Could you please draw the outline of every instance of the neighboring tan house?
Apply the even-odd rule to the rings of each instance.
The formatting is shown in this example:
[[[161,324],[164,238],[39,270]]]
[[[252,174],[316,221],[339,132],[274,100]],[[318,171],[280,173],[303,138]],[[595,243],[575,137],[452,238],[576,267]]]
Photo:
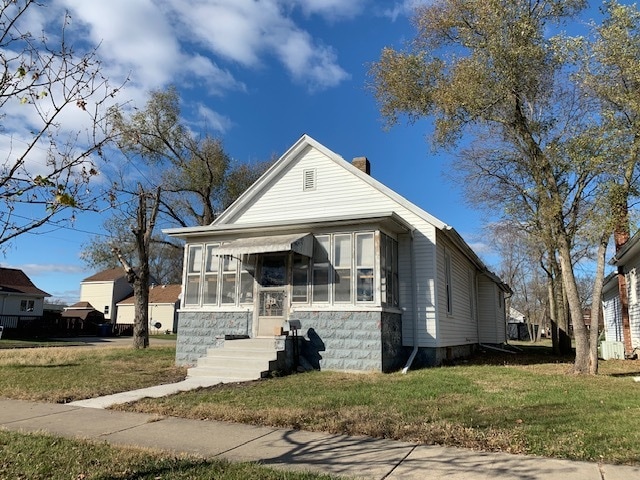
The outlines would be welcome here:
[[[6,329],[11,329],[20,327],[42,317],[43,313],[44,298],[51,295],[36,287],[29,278],[22,270],[9,268],[0,267],[0,326]]]
[[[179,306],[181,289],[181,284],[168,285],[152,286],[149,290],[149,300],[148,307],[150,331],[166,331],[177,332],[177,311]],[[135,314],[134,307],[134,296],[132,295],[117,303],[117,314],[116,323],[120,329],[127,325],[133,326]]]
[[[176,357],[177,364],[195,364],[209,349],[237,336],[276,338],[300,321],[301,355],[310,364],[320,369],[362,371],[393,371],[397,369],[436,364],[472,353],[481,344],[503,344],[506,340],[505,296],[511,289],[492,273],[451,225],[447,225],[371,177],[368,159],[358,156],[352,164],[305,134],[253,185],[209,226],[170,229],[163,232],[185,240],[185,260]]]
[[[127,282],[126,276],[122,267],[118,267],[99,272],[81,281],[80,288],[80,302],[87,302],[96,310],[103,313],[105,323],[115,324],[116,315],[115,311],[117,303],[132,294],[133,290],[132,285]]]

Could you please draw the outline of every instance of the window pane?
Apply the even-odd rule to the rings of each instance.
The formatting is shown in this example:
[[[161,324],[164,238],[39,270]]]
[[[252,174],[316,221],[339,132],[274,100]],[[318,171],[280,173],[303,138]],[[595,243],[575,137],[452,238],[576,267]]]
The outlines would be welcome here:
[[[314,268],[313,275],[313,302],[328,302],[328,289],[329,281],[328,268]]]
[[[186,292],[185,299],[185,304],[191,305],[195,305],[199,304],[199,298],[200,276],[191,276],[187,278]]]
[[[189,250],[188,273],[198,273],[201,271],[202,255],[202,246],[190,246]]]
[[[235,304],[236,300],[236,273],[230,274],[224,274],[222,278],[222,289],[221,304]]]
[[[301,302],[306,303],[308,299],[309,263],[309,258],[301,255],[294,255],[293,264],[293,283],[292,302]]]
[[[336,269],[334,276],[334,302],[351,302],[351,269]]]
[[[216,251],[218,247],[218,244],[211,244],[206,246],[206,260],[205,271],[210,272],[216,272],[219,270],[220,256],[216,255]]]
[[[243,255],[242,260],[242,267],[240,279],[239,299],[240,303],[253,303],[253,294],[255,271],[255,262],[256,258],[255,255]]]
[[[217,298],[218,276],[216,275],[205,276],[204,295],[203,304],[217,304]]]
[[[329,236],[319,236],[315,237],[314,248],[314,263],[329,263],[329,244],[330,246]]]
[[[223,258],[222,264],[223,264],[222,270],[225,272],[235,272],[237,268],[238,263],[236,257],[231,256],[226,254]]]
[[[374,238],[373,233],[367,233],[365,234],[357,234],[356,239],[356,253],[357,257],[356,258],[357,266],[374,266]]]
[[[373,292],[373,269],[358,269],[357,274],[357,301],[373,301],[374,297]]]
[[[351,265],[352,252],[351,249],[351,235],[336,235],[334,239],[334,267],[338,268],[341,267],[350,267]]]

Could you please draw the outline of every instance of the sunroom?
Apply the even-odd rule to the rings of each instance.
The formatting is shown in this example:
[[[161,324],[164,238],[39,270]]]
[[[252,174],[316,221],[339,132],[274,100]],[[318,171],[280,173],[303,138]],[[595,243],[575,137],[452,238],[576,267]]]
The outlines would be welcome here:
[[[184,291],[179,319],[183,335],[189,335],[189,329],[195,319],[201,337],[203,328],[210,328],[209,335],[222,336],[274,337],[286,332],[289,319],[301,321],[302,335],[316,337],[337,347],[336,338],[351,339],[359,337],[358,349],[366,349],[360,356],[371,357],[371,349],[380,351],[383,312],[393,317],[394,331],[401,330],[399,254],[398,240],[409,233],[409,226],[395,214],[317,222],[307,222],[296,231],[290,226],[272,227],[270,235],[262,228],[246,228],[215,232],[181,231],[187,240],[185,268]],[[349,356],[354,358],[353,346],[342,342],[339,349],[352,350]],[[374,344],[369,345],[361,341],[370,336]]]

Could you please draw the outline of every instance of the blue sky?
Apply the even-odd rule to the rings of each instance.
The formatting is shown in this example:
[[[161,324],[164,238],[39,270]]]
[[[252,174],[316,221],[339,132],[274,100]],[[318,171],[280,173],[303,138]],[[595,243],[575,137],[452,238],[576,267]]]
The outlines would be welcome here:
[[[115,85],[128,74],[131,79],[117,101],[132,100],[133,104],[143,105],[148,91],[176,84],[181,94],[184,115],[194,128],[205,125],[206,131],[221,138],[229,155],[239,162],[261,161],[283,154],[304,132],[348,160],[356,156],[368,156],[374,177],[454,228],[491,264],[497,260],[490,250],[491,239],[482,238],[480,214],[465,206],[460,188],[444,179],[449,159],[446,154],[431,151],[428,140],[430,128],[426,121],[411,125],[401,124],[385,131],[374,97],[366,88],[368,65],[377,59],[384,46],[400,47],[414,35],[408,16],[416,0],[176,0],[111,0],[107,2],[89,2],[85,0],[53,0],[47,2],[48,18],[60,18],[65,9],[71,14],[71,40],[100,44],[98,52],[104,62],[104,71]],[[100,233],[102,218],[97,214],[79,214],[74,229],[49,229],[19,237],[1,261],[2,265],[23,269],[39,288],[64,301],[75,302],[79,297],[79,282],[94,272],[82,263],[79,253],[92,234]]]

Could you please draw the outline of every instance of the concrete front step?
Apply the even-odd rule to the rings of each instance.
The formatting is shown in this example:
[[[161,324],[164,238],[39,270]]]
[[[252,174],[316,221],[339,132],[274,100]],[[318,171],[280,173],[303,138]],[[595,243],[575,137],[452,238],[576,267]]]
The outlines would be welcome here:
[[[189,369],[187,377],[217,377],[249,380],[258,379],[271,370],[272,366],[277,363],[278,353],[275,347],[275,339],[269,338],[267,339],[248,339],[226,340],[222,348],[212,348],[207,350],[207,356],[198,359],[197,366]]]

